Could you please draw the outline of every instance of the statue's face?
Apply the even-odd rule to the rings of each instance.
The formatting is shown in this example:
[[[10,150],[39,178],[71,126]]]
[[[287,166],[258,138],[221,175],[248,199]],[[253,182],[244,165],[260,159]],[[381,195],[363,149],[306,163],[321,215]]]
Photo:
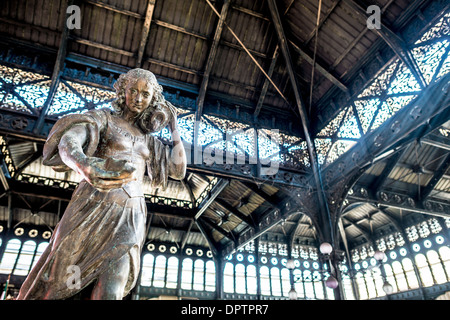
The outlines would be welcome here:
[[[126,105],[129,110],[133,113],[139,114],[146,110],[149,106],[153,98],[154,94],[154,89],[147,80],[143,79],[138,79],[135,81],[131,81],[127,86],[125,91]]]

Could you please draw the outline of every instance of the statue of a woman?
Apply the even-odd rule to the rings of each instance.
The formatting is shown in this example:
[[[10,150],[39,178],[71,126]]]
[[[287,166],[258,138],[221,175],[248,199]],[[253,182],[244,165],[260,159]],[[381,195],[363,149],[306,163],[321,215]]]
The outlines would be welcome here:
[[[47,248],[22,285],[18,299],[66,299],[73,296],[88,286],[92,288],[91,299],[123,299],[135,285],[140,268],[140,254],[145,240],[147,209],[141,185],[146,169],[153,185],[165,187],[169,177],[180,180],[186,175],[186,157],[177,127],[175,108],[163,98],[161,87],[152,73],[142,69],[133,69],[119,77],[114,86],[117,93],[117,99],[113,102],[114,112],[108,109],[92,110],[83,114],[72,114],[59,119],[50,132],[43,151],[44,164],[51,166],[57,171],[74,170],[82,176],[82,180],[76,189],[68,206],[56,228]],[[165,145],[150,133],[163,129],[167,124],[171,132],[173,143],[172,147]]]

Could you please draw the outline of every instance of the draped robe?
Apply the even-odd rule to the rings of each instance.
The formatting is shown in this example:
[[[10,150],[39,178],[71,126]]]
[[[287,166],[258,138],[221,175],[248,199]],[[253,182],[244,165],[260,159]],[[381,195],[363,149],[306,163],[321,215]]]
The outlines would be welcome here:
[[[52,129],[45,144],[43,154],[44,164],[52,166],[55,171],[70,171],[60,158],[58,146],[63,135],[74,126],[84,126],[88,134],[88,141],[82,148],[86,155],[105,159],[110,158],[130,161],[137,170],[133,173],[137,181],[132,181],[122,187],[105,192],[98,190],[83,179],[73,193],[70,202],[55,230],[47,247],[21,287],[18,299],[34,300],[39,299],[66,299],[76,294],[93,282],[117,261],[126,255],[130,265],[128,279],[122,296],[127,295],[136,283],[140,267],[140,255],[145,239],[147,209],[142,189],[142,182],[146,169],[153,186],[160,186],[164,188],[167,184],[170,148],[149,133],[136,136],[122,129],[118,124],[118,117],[108,109],[90,111],[84,114],[75,114],[66,116],[58,120]],[[78,279],[74,279],[75,270],[79,271]],[[77,286],[75,280],[79,281]]]

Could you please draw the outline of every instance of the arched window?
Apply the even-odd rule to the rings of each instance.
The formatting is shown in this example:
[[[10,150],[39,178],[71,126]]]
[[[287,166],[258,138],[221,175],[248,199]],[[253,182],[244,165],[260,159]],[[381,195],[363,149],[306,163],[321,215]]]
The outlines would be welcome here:
[[[347,274],[343,274],[342,277],[343,292],[346,300],[355,300],[355,298],[352,285],[352,281],[349,275]],[[332,289],[327,287],[327,295],[328,299],[334,299],[334,292]]]
[[[404,258],[402,261],[403,268],[405,272],[408,285],[410,289],[414,289],[419,288],[419,285],[412,261],[408,258]]]
[[[272,295],[275,296],[281,296],[281,282],[280,271],[278,267],[272,267],[270,273],[271,283],[272,291]]]
[[[177,257],[172,256],[168,259],[167,264],[167,276],[166,287],[175,289],[177,287],[178,275],[178,264],[179,262]]]
[[[216,276],[215,278],[216,270],[214,261],[210,261],[212,260],[206,262],[206,266],[205,271],[206,272],[205,277],[205,290],[208,291],[215,291],[216,285]]]
[[[296,281],[294,284],[295,291],[297,292],[297,297],[300,298],[304,298],[305,296],[304,288],[304,284],[303,280],[302,271],[298,269],[294,269],[293,272],[294,278]]]
[[[25,276],[27,275],[31,266],[31,265],[36,247],[36,242],[31,240],[27,240],[23,245],[18,258],[17,264],[14,271],[13,272],[14,275]]]
[[[260,274],[261,290],[261,294],[264,295],[271,295],[270,280],[269,268],[266,266],[262,266],[260,269]]]
[[[366,287],[367,289],[368,297],[369,299],[373,298],[377,296],[377,292],[375,286],[375,282],[373,277],[372,272],[365,272],[364,278]]]
[[[282,286],[283,296],[288,297],[290,289],[291,289],[290,272],[287,268],[283,268],[281,271]]]
[[[194,282],[193,289],[196,290],[203,291],[204,289],[204,277],[205,273],[204,266],[204,261],[200,259],[197,259],[194,264]]]
[[[164,255],[160,255],[156,257],[155,262],[153,284],[154,287],[159,287],[161,288],[165,286],[166,270],[166,265],[167,259]]]
[[[443,263],[447,276],[447,277],[450,282],[450,248],[447,246],[443,246],[439,248],[439,254]]]
[[[142,263],[142,269],[141,280],[140,284],[143,286],[151,286],[153,273],[154,257],[152,254],[148,253],[144,255]]]
[[[244,265],[239,263],[235,267],[235,286],[236,284],[235,292],[238,293],[246,293],[246,269]]]
[[[322,281],[322,277],[319,271],[314,271],[312,275],[313,279],[314,289],[316,298],[319,299],[323,299],[325,298],[324,293],[324,286]]]
[[[247,293],[250,294],[257,294],[257,278],[256,267],[253,265],[248,265],[247,268]]]
[[[431,271],[428,264],[426,257],[422,254],[417,254],[415,257],[416,264],[418,268],[421,279],[424,286],[432,286],[434,283]]]
[[[312,279],[312,275],[310,271],[308,270],[304,270],[303,273],[303,277],[305,289],[305,297],[309,299],[314,299],[315,297],[313,283]]]
[[[357,272],[355,277],[356,279],[357,287],[358,285],[359,297],[361,299],[367,299],[368,297],[368,295],[365,283],[364,276],[361,272]]]
[[[393,270],[391,265],[386,263],[383,266],[385,270],[386,276],[387,283],[388,282],[392,285],[393,289],[393,293],[398,292],[398,288],[397,283],[395,279]]]
[[[441,263],[439,255],[436,251],[432,250],[429,250],[426,254],[428,260],[431,267],[431,268],[434,278],[438,284],[441,284],[447,282],[447,278],[442,264]]]
[[[392,264],[393,271],[396,279],[399,291],[407,291],[408,289],[408,284],[407,284],[405,275],[403,271],[402,264],[398,261],[394,261]]]
[[[0,264],[0,273],[6,274],[10,274],[13,270],[16,260],[18,256],[21,245],[21,241],[17,239],[12,239],[7,242],[6,246],[1,263]]]
[[[223,278],[224,286],[224,292],[229,293],[234,293],[234,266],[231,262],[227,262],[225,265],[224,270],[224,280]]]
[[[190,290],[192,289],[192,285],[193,265],[193,260],[189,258],[185,258],[182,263],[181,288],[186,290]]]
[[[378,297],[384,296],[386,295],[383,289],[383,285],[384,283],[380,268],[375,268],[373,269],[372,270],[372,276],[373,278],[376,291]]]

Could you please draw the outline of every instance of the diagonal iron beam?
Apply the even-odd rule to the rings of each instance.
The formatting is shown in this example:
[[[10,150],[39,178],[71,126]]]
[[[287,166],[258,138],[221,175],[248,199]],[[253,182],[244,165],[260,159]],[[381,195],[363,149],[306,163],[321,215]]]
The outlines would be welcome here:
[[[358,143],[345,153],[338,159],[323,169],[322,174],[327,177],[326,187],[330,192],[344,180],[351,186],[351,182],[359,173],[363,172],[373,164],[375,159],[400,145],[404,145],[418,138],[415,134],[423,128],[430,132],[443,124],[448,118],[450,114],[450,75],[446,75],[436,83],[431,85],[421,92],[420,96],[409,105],[398,111],[394,116],[387,120],[380,127],[361,138]]]
[[[214,257],[217,257],[219,253],[219,249],[216,244],[212,239],[213,238],[211,234],[207,232],[206,227],[205,229],[205,224],[202,219],[197,219],[199,220],[195,220],[195,222],[198,228],[206,240],[211,251]]]
[[[424,189],[420,192],[421,197],[420,201],[425,201],[429,196],[441,179],[446,173],[447,171],[450,167],[450,153],[449,153],[441,164],[439,168],[434,172],[433,176]]]
[[[51,83],[48,95],[46,100],[41,110],[40,115],[32,131],[36,134],[40,133],[44,124],[45,118],[58,88],[63,67],[65,58],[67,53],[67,45],[70,31],[68,27],[66,22],[69,17],[69,13],[67,12],[67,8],[73,4],[73,0],[68,0],[67,2],[65,18],[63,22],[63,28],[60,40],[59,47],[51,79]]]
[[[144,54],[146,45],[147,43],[149,33],[155,5],[156,0],[149,0],[147,6],[147,8],[144,22],[142,30],[140,43],[138,51],[136,63],[136,67],[141,67]]]
[[[200,87],[197,104],[196,120],[199,121],[201,116],[203,112],[203,106],[206,94],[208,84],[210,76],[214,63],[218,49],[221,36],[225,24],[225,20],[227,16],[229,7],[230,7],[231,0],[225,0],[225,1],[222,7],[219,20],[217,24],[213,40],[208,57],[206,63],[205,69],[203,75],[203,79]]]
[[[294,48],[297,53],[308,63],[311,65],[314,65],[315,69],[327,79],[332,83],[338,87],[340,89],[345,92],[348,92],[348,89],[346,85],[339,79],[334,76],[329,72],[328,73],[327,68],[323,67],[323,66],[316,62],[315,63],[313,58],[312,58],[292,41],[289,40],[290,45]]]
[[[333,228],[332,228],[330,216],[327,203],[324,192],[314,144],[310,134],[310,127],[309,118],[302,98],[300,94],[298,83],[288,46],[287,38],[285,36],[281,20],[275,0],[268,0],[269,9],[279,42],[280,47],[284,58],[291,83],[294,93],[296,102],[301,120],[301,124],[307,145],[311,165],[317,190],[317,195],[319,203],[319,212],[321,219],[324,224],[324,233],[331,238],[325,240],[333,242],[334,236],[332,232]]]
[[[247,216],[239,211],[228,203],[228,202],[218,199],[216,199],[216,203],[231,213],[231,214],[235,216],[246,223],[248,225],[254,228],[255,228],[255,224],[251,216]]]
[[[195,219],[198,219],[206,210],[215,200],[220,194],[229,184],[229,180],[225,179],[221,179],[212,189],[206,199],[200,204],[197,212],[195,215]]]
[[[259,114],[263,104],[270,82],[267,78],[266,78],[263,85],[254,113],[254,117],[257,117]],[[279,53],[279,46],[277,45],[274,51],[269,68],[269,69],[267,73],[269,77],[272,77],[273,72],[275,68],[278,59]]]
[[[381,173],[375,182],[372,187],[373,192],[376,194],[381,188],[389,176],[391,172],[398,163],[405,151],[405,148],[398,151],[388,159],[386,164]]]

